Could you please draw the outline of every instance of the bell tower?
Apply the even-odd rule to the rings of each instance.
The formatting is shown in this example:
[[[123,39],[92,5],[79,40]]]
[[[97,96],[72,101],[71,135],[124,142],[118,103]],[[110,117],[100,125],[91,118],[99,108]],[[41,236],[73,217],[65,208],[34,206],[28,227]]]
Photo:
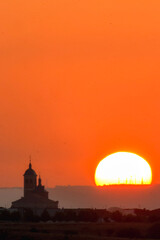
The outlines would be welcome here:
[[[37,175],[36,173],[32,168],[31,160],[30,159],[29,167],[25,172],[23,176],[24,176],[24,197],[28,196],[30,193],[30,192],[35,190],[37,185]]]

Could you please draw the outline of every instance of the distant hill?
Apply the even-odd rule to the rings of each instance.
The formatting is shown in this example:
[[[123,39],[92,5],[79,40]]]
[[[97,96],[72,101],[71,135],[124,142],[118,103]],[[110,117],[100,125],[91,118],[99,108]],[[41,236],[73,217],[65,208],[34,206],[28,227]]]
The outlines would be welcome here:
[[[111,186],[107,187],[83,186],[57,186],[54,188],[48,188],[49,194],[49,198],[54,200],[58,200],[60,208],[107,208],[111,207],[132,208],[144,208],[151,209],[160,208],[160,185],[152,185],[150,186]],[[23,196],[23,188],[0,188],[0,206],[5,207],[10,207],[11,202]]]

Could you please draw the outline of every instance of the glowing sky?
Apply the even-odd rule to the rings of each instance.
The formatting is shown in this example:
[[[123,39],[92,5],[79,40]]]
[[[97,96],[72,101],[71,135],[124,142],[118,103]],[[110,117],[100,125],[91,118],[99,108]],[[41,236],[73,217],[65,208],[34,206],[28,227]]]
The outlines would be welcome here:
[[[0,186],[22,186],[22,175],[28,164],[29,155],[32,154],[32,163],[37,173],[41,173],[43,183],[49,186],[60,185],[93,185],[95,168],[100,160],[106,156],[116,151],[127,151],[134,152],[145,158],[152,167],[153,175],[153,183],[160,183],[160,154],[159,147],[160,125],[160,71],[159,67],[160,57],[160,1],[136,0],[109,0],[54,0],[2,0],[0,4],[0,161],[1,167]]]

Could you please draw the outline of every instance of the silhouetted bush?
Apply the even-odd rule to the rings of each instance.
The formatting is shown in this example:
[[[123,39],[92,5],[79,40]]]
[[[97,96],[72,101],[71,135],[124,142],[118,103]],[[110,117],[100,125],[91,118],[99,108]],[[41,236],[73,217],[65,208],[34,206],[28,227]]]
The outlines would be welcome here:
[[[34,215],[34,217],[33,221],[35,222],[39,222],[40,220],[40,216]]]
[[[0,220],[7,221],[11,220],[10,219],[10,212],[6,209],[5,209],[1,211],[0,214]]]
[[[78,221],[87,222],[96,222],[98,220],[98,216],[95,210],[91,209],[92,210],[88,210],[82,209],[84,210],[79,210],[78,212],[74,210],[70,210],[57,212],[53,218],[51,219],[54,221],[75,221],[80,222]]]
[[[81,210],[78,215],[77,217],[77,221],[92,222],[96,222],[98,219],[98,217],[95,211],[93,210]]]
[[[77,216],[75,211],[70,210],[70,211],[65,212],[64,215],[64,221],[76,221],[77,220]]]
[[[146,208],[142,209],[135,209],[134,211],[136,215],[135,221],[138,222],[148,222],[149,217],[150,213],[150,211],[145,209]]]
[[[148,216],[149,222],[155,222],[160,221],[160,209],[155,209],[157,210],[153,210],[149,212],[149,218]]]
[[[126,222],[137,222],[138,220],[137,216],[130,214],[123,216],[123,221]]]
[[[10,214],[10,220],[12,221],[16,221],[14,222],[19,221],[21,220],[21,218],[20,213],[17,211],[15,211]]]
[[[47,210],[46,209],[42,212],[40,220],[41,219],[43,221],[47,221],[51,220],[51,218]]]
[[[64,221],[64,213],[62,212],[57,212],[53,218],[51,219],[54,221]]]
[[[116,211],[110,214],[112,215],[110,216],[112,220],[116,221],[117,222],[121,222],[123,218],[122,213],[118,212],[120,211]]]
[[[24,221],[29,222],[35,221],[34,220],[34,215],[32,210],[30,209],[25,209],[24,212]]]

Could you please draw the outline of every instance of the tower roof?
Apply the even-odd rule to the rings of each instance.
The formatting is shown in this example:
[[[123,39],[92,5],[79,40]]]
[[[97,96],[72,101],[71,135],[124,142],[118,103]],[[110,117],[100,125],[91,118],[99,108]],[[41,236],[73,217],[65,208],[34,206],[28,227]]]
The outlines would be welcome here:
[[[36,172],[32,169],[32,165],[30,161],[29,166],[29,168],[25,171],[24,176],[28,175],[37,176]]]

